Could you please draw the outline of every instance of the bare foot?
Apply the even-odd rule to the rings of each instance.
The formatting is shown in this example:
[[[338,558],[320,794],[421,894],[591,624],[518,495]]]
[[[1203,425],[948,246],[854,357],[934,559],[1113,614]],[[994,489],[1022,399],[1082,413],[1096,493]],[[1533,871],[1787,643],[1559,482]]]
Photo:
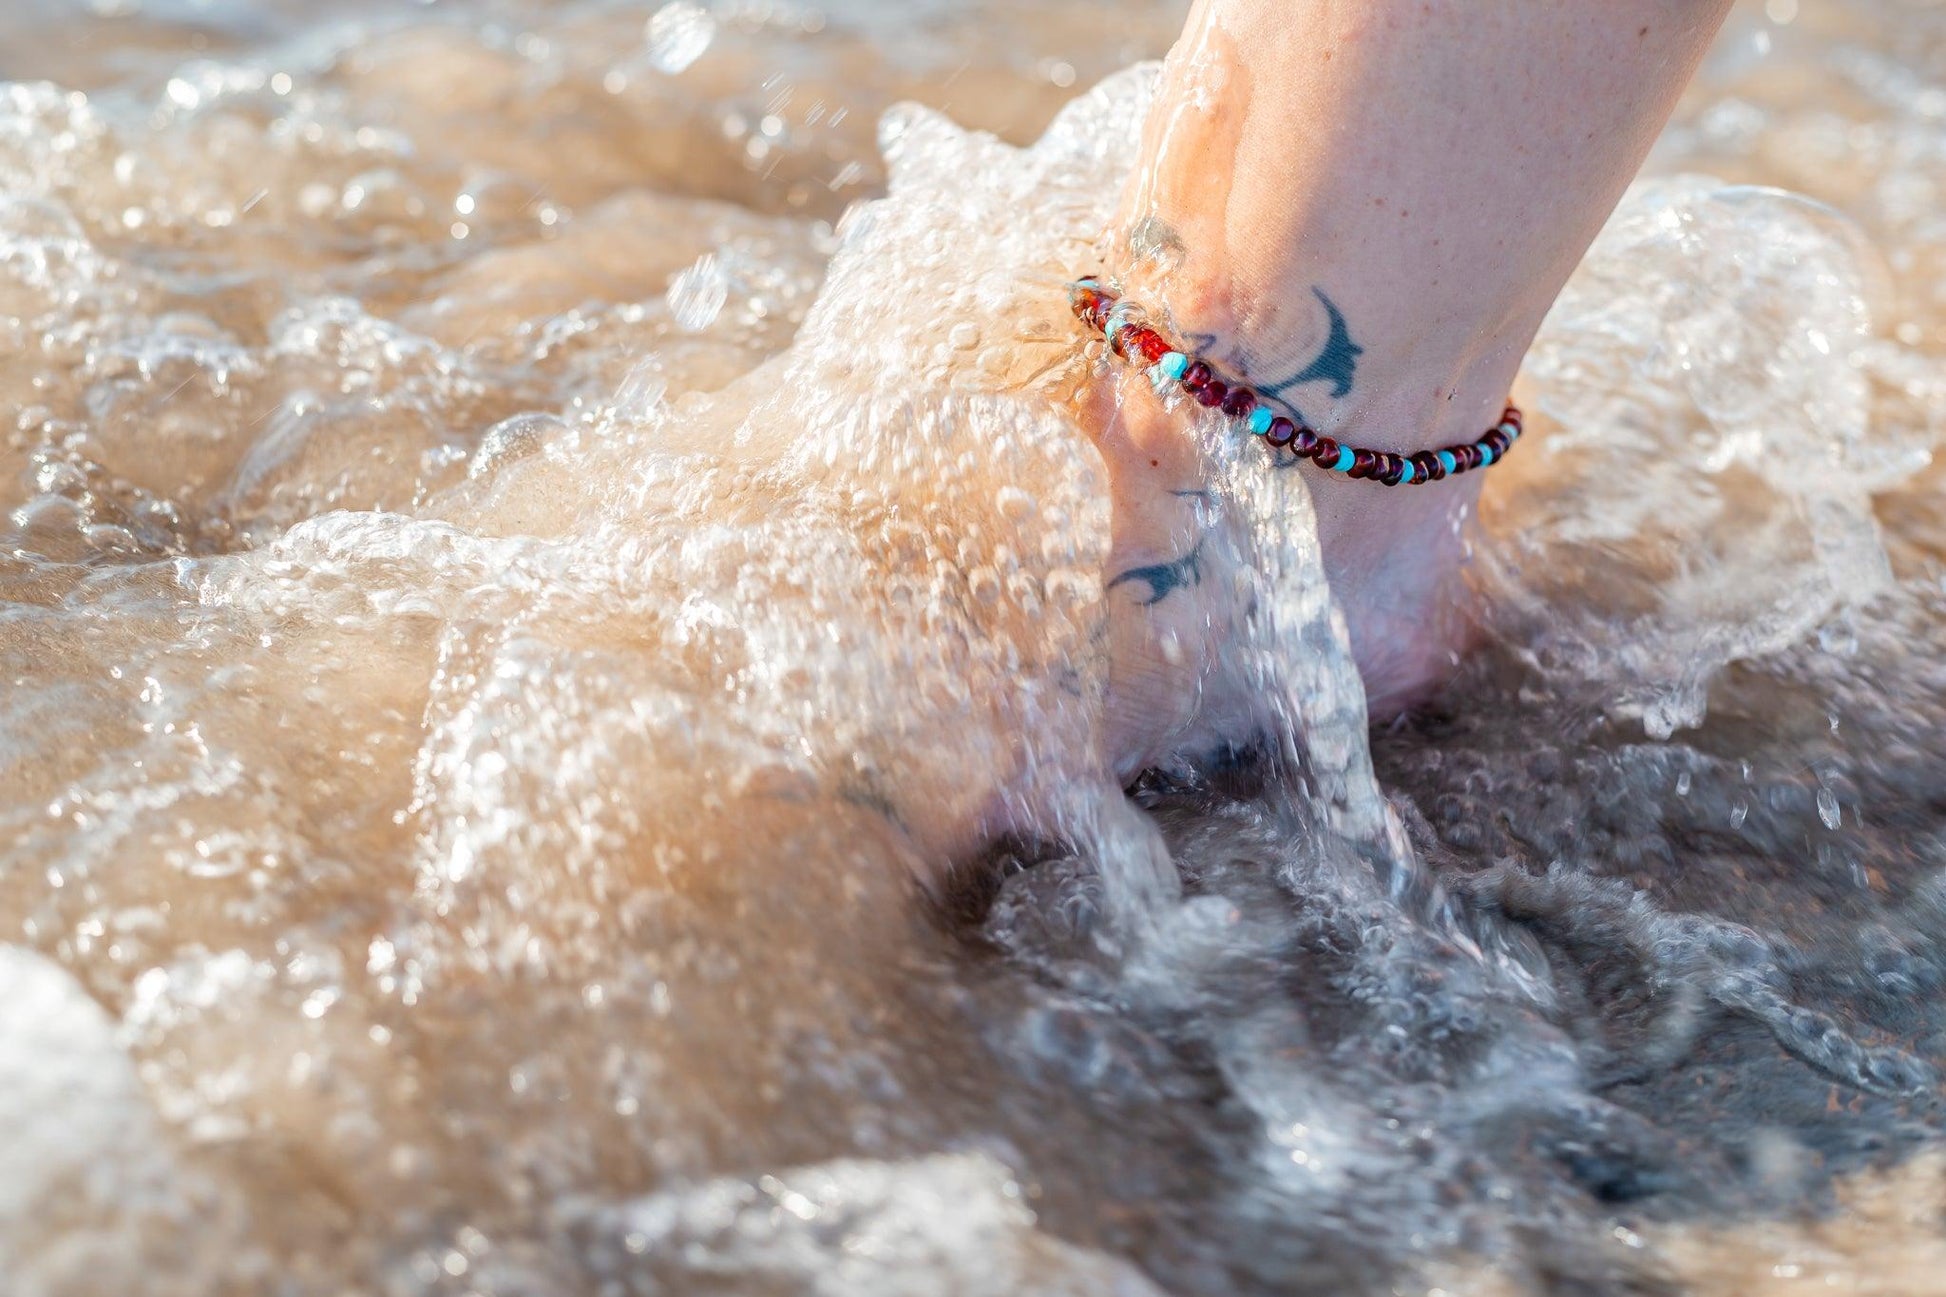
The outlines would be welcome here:
[[[1112,551],[1105,576],[1110,612],[1108,742],[1124,778],[1179,751],[1197,752],[1249,737],[1249,700],[1227,696],[1218,659],[1245,616],[1219,544],[1206,466],[1190,429],[1198,407],[1155,395],[1142,369],[1119,365],[1085,392],[1077,413],[1105,459],[1114,506]],[[1480,486],[1475,474],[1405,490],[1347,479],[1307,466],[1298,468],[1312,494],[1327,579],[1345,620],[1373,716],[1393,714],[1432,693],[1457,662],[1469,625],[1464,608],[1465,533]]]
[[[1340,60],[1326,75],[1314,48],[1286,33],[1287,12],[1221,0],[1200,0],[1164,71],[1145,127],[1143,152],[1106,241],[1105,266],[1124,300],[1141,305],[1164,336],[1212,365],[1226,381],[1246,383],[1277,412],[1342,443],[1407,454],[1474,440],[1497,422],[1522,357],[1583,239],[1581,226],[1562,218],[1566,235],[1523,252],[1494,205],[1501,183],[1486,173],[1456,172],[1440,154],[1404,163],[1375,147],[1390,119],[1362,120],[1366,100],[1333,97],[1330,87],[1365,74],[1363,62],[1419,50],[1424,33],[1371,25],[1326,7],[1304,19],[1325,24]],[[1212,694],[1210,668],[1235,624],[1233,585],[1198,562],[1200,467],[1189,429],[1192,410],[1168,411],[1132,365],[1084,399],[1083,419],[1107,460],[1117,517],[1109,580],[1116,656],[1111,663],[1111,729],[1123,762],[1144,762],[1221,737],[1230,701]],[[1465,647],[1465,534],[1481,485],[1476,473],[1404,488],[1353,480],[1307,465],[1298,467],[1314,503],[1323,562],[1375,715],[1394,713],[1436,689]],[[1410,143],[1444,136],[1416,119]]]

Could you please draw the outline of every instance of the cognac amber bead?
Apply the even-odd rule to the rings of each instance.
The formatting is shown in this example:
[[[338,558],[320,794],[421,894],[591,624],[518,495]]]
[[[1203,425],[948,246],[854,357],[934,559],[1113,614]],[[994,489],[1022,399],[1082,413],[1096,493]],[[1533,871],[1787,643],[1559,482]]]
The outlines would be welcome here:
[[[1213,408],[1223,404],[1228,394],[1227,385],[1220,380],[1213,378],[1194,391],[1194,396],[1198,403],[1204,407]]]

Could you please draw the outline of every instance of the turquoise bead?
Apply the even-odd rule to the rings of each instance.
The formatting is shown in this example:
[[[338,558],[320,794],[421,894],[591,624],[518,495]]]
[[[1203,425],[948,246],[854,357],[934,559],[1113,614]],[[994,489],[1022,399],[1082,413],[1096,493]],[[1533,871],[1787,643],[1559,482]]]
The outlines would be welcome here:
[[[1153,390],[1159,395],[1165,394],[1173,380],[1162,365],[1158,364],[1148,369],[1147,374]]]
[[[1163,355],[1157,363],[1157,368],[1161,370],[1172,380],[1180,380],[1186,372],[1190,362],[1188,356],[1183,353],[1172,351]]]
[[[1341,447],[1338,456],[1330,467],[1332,471],[1341,473],[1348,472],[1355,462],[1355,452],[1349,447]]]
[[[1415,480],[1415,469],[1409,460],[1403,463],[1401,475],[1399,481],[1400,484],[1408,484]]]
[[[1457,471],[1458,463],[1457,458],[1450,452],[1442,450],[1435,453],[1444,471],[1450,475]]]
[[[1486,467],[1495,462],[1495,453],[1491,447],[1483,444],[1478,447],[1481,453],[1481,467]]]
[[[1259,405],[1249,414],[1248,423],[1249,430],[1254,434],[1260,436],[1267,435],[1271,427],[1274,417],[1270,410]]]

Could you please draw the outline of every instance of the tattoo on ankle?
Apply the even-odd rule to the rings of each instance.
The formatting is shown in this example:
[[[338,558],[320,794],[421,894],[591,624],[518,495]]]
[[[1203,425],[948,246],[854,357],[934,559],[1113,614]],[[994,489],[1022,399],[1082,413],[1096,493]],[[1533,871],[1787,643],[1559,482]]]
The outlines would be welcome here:
[[[1185,243],[1174,227],[1159,217],[1148,216],[1137,222],[1129,231],[1129,250],[1138,262],[1148,262],[1164,273],[1172,271],[1181,263],[1185,250]]]
[[[1129,569],[1111,580],[1106,588],[1111,590],[1127,582],[1138,581],[1149,585],[1149,597],[1141,600],[1142,607],[1152,606],[1162,601],[1179,588],[1201,584],[1201,559],[1203,544],[1201,540],[1188,554],[1176,560]]]
[[[1332,386],[1330,394],[1332,399],[1343,398],[1353,387],[1358,358],[1365,350],[1352,339],[1343,313],[1321,289],[1314,288],[1313,292],[1326,310],[1328,327],[1326,340],[1316,357],[1297,373],[1286,379],[1256,384],[1258,391],[1272,395],[1283,401],[1286,390],[1319,382],[1329,382]]]
[[[1184,342],[1196,354],[1216,357],[1219,363],[1250,382],[1259,397],[1274,402],[1302,427],[1314,426],[1289,394],[1297,389],[1319,383],[1330,383],[1329,397],[1335,401],[1350,393],[1355,383],[1358,359],[1365,349],[1352,338],[1345,315],[1322,289],[1313,287],[1313,292],[1326,312],[1326,337],[1317,354],[1297,371],[1282,379],[1260,380],[1254,375],[1264,367],[1253,363],[1252,347],[1232,346],[1219,349],[1223,340],[1213,333],[1186,333]]]

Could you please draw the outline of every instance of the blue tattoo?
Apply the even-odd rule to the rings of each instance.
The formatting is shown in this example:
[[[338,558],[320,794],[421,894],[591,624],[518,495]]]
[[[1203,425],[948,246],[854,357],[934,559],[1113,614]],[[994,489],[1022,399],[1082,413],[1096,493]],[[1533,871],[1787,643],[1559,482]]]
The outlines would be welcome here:
[[[1345,396],[1353,385],[1357,358],[1365,350],[1351,339],[1344,316],[1329,297],[1320,289],[1314,288],[1314,292],[1327,311],[1329,326],[1328,335],[1322,350],[1306,368],[1291,378],[1280,382],[1261,385],[1258,390],[1281,397],[1284,390],[1316,382],[1330,382],[1332,386],[1331,397],[1335,399]]]
[[[1158,603],[1179,588],[1201,584],[1201,541],[1195,548],[1182,558],[1171,562],[1130,569],[1112,580],[1106,589],[1112,590],[1126,582],[1139,581],[1149,585],[1150,596],[1140,602],[1144,607]]]

